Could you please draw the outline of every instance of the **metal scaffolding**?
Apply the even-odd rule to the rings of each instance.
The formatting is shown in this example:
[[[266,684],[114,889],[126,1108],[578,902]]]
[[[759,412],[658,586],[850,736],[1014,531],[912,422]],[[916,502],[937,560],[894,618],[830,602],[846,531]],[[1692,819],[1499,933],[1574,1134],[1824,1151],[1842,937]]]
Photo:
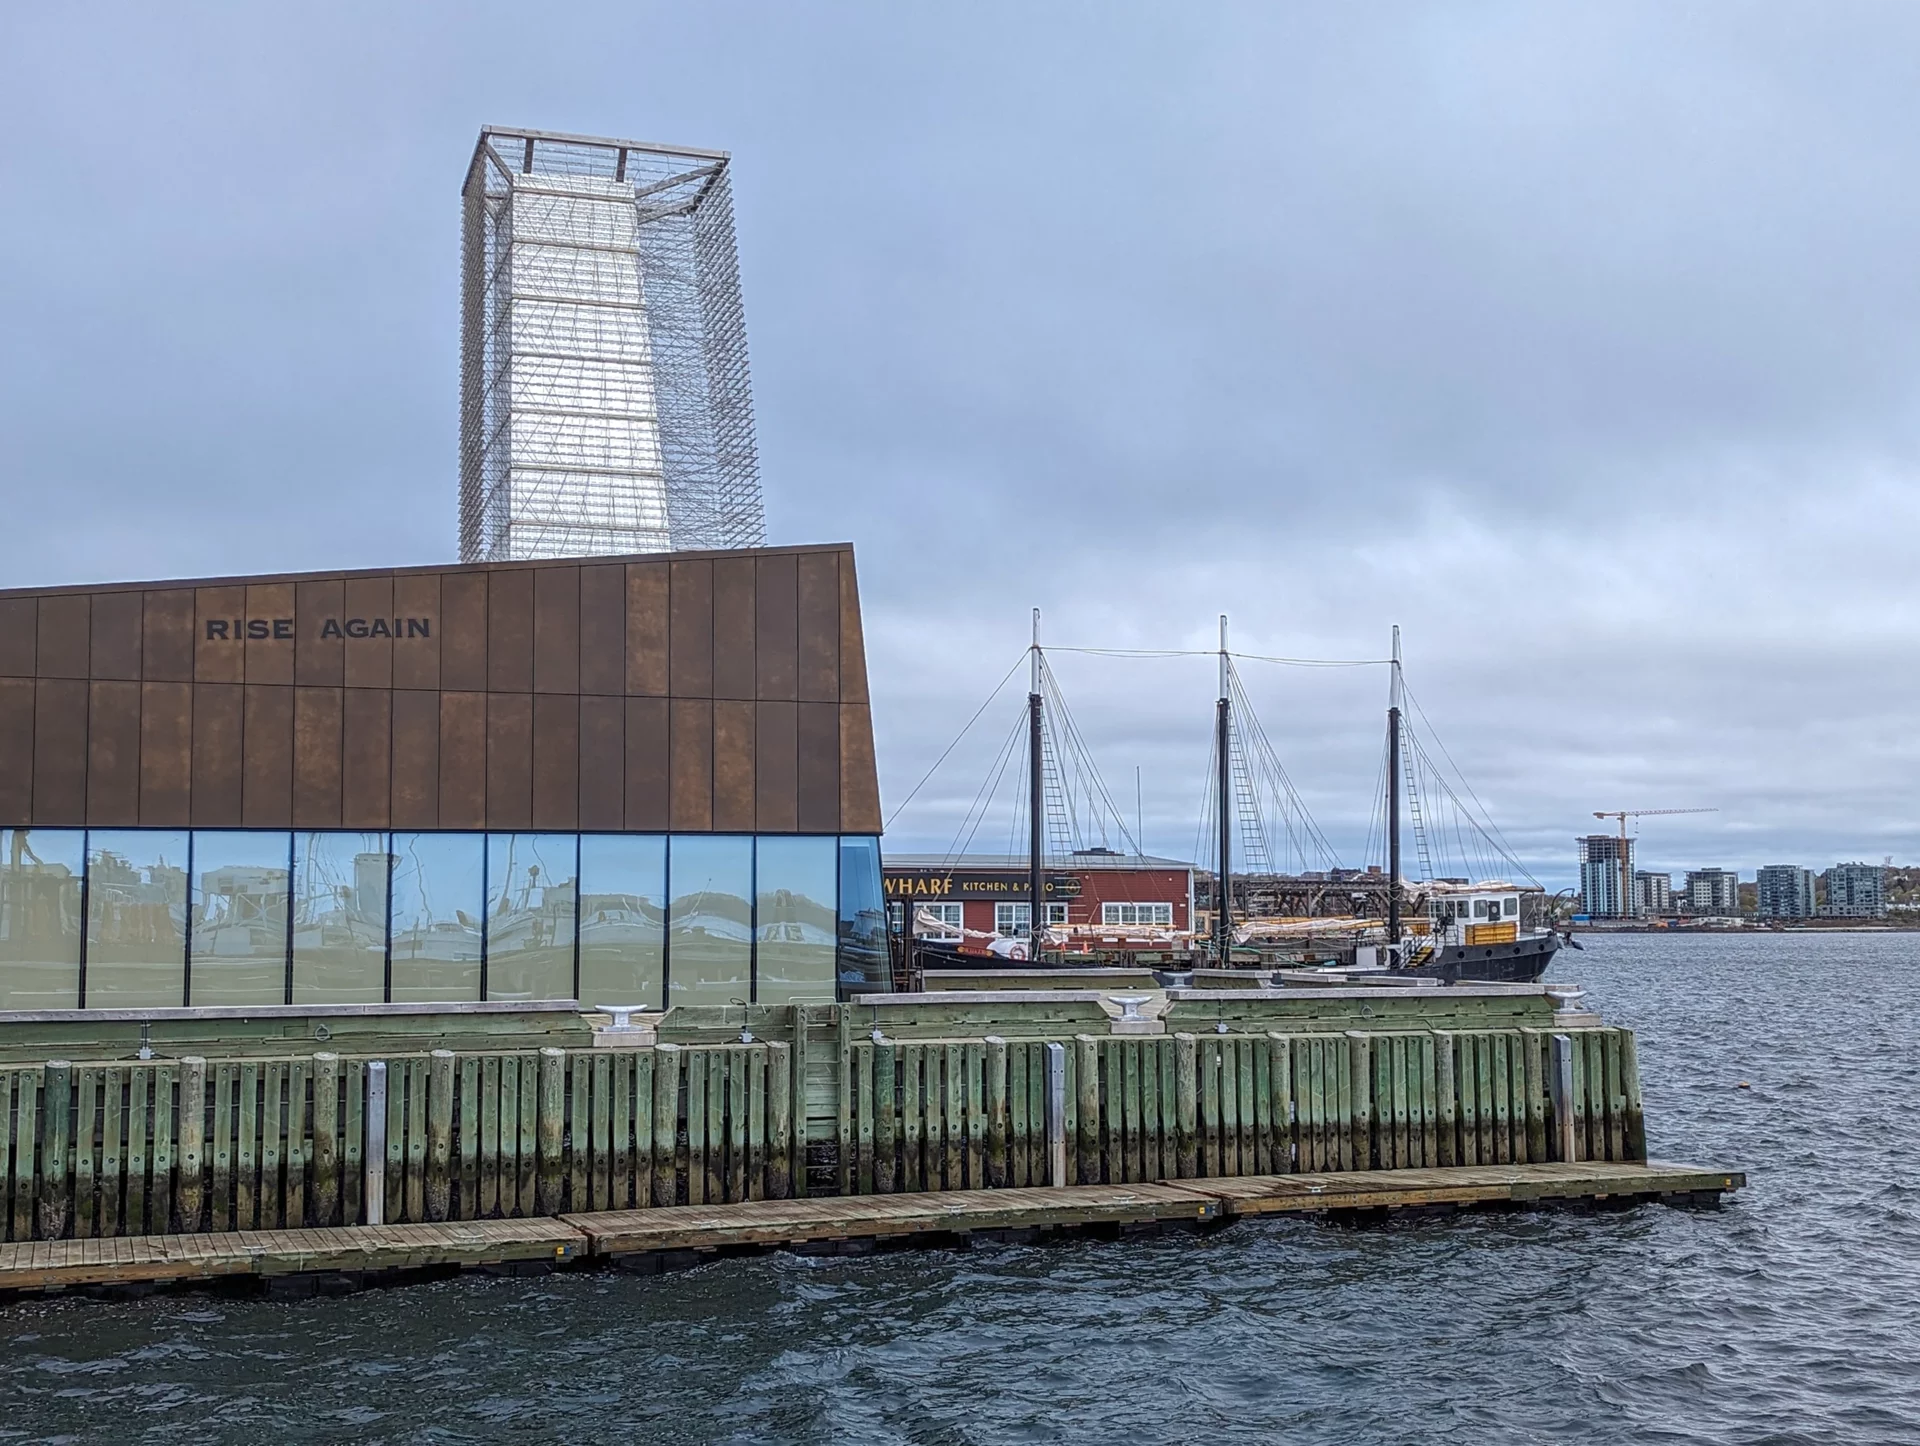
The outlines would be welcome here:
[[[459,555],[469,561],[755,546],[765,539],[726,153],[491,127],[482,130],[464,185]]]

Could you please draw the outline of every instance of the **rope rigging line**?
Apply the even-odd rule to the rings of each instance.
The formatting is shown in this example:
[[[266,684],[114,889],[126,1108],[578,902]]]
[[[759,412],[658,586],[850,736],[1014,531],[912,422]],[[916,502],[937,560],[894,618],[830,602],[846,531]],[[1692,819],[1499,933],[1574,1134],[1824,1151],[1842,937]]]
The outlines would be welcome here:
[[[1161,658],[1182,657],[1218,658],[1219,649],[1132,649],[1064,646],[1049,644],[1045,651],[1108,657]],[[1364,667],[1390,664],[1392,659],[1315,659],[1282,657],[1229,651],[1229,658],[1291,666],[1314,667]]]
[[[932,777],[979,719],[988,709],[1009,680],[1015,675],[1025,658],[1024,650],[987,698],[940,755],[922,778],[887,818],[884,826],[890,828],[899,815]]]

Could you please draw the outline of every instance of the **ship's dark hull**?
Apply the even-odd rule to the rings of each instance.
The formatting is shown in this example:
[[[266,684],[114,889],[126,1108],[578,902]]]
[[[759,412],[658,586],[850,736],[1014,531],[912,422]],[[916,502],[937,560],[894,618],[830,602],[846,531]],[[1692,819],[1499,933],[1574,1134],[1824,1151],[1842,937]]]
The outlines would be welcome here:
[[[1391,971],[1397,975],[1445,981],[1529,983],[1536,982],[1543,976],[1559,946],[1559,935],[1550,932],[1507,944],[1445,947],[1432,960],[1415,968]]]

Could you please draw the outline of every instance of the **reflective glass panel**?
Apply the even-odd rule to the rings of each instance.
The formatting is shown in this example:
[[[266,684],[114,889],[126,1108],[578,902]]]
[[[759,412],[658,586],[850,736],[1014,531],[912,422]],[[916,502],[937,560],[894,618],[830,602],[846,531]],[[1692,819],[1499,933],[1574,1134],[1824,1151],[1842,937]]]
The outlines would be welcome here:
[[[286,1000],[291,835],[284,833],[195,831],[194,840],[188,999],[194,1006],[280,1004]]]
[[[182,830],[96,830],[88,832],[86,1002],[87,1007],[114,1008],[178,1007],[184,1003],[188,876],[188,835]]]
[[[0,1010],[71,1008],[78,1007],[81,936],[82,877],[84,869],[84,833],[79,830],[11,829],[0,835]]]
[[[879,842],[875,837],[844,837],[839,840],[838,978],[842,997],[863,992],[887,992],[892,988],[892,971],[886,931]]]
[[[394,833],[392,837],[393,862],[390,943],[391,1002],[455,1002],[479,1000],[481,984],[481,920],[484,908],[485,836],[465,833]]]
[[[672,895],[668,936],[668,1005],[723,1004],[751,999],[751,908],[753,838],[745,835],[674,835],[670,841],[669,879]]]
[[[786,1005],[797,999],[830,1003],[835,997],[837,838],[764,836],[756,841],[756,1003]]]
[[[663,1006],[663,969],[666,908],[666,837],[659,835],[588,835],[580,838],[579,1001],[586,1006],[609,1004]]]
[[[388,877],[387,835],[377,832],[304,832],[294,835],[293,913],[293,1002],[297,1004],[375,1003],[384,1002]]]
[[[574,998],[574,961],[577,834],[512,833],[488,835],[486,922],[487,944],[487,998],[494,1000],[564,1000]]]

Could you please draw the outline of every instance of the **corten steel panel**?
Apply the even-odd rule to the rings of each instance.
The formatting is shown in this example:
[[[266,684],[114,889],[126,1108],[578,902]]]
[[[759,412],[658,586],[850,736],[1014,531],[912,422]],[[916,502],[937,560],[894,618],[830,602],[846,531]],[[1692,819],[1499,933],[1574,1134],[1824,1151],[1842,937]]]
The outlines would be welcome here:
[[[34,755],[34,683],[30,678],[0,677],[0,828],[28,824],[32,816],[32,762]]]
[[[497,692],[530,692],[533,674],[533,596],[534,570],[527,568],[499,570],[490,574],[487,619],[487,689]]]
[[[401,628],[393,643],[393,686],[398,689],[437,689],[440,685],[440,650],[442,634],[439,573],[395,576],[394,583],[394,612]]]
[[[0,598],[0,676],[15,677],[32,677],[35,673],[38,598],[32,597]]]
[[[243,783],[242,762],[244,689],[240,684],[202,683],[194,685],[192,712],[192,765],[191,824],[196,827],[239,827],[243,818]]]
[[[146,590],[143,594],[142,678],[148,681],[190,683],[194,677],[195,593],[193,589]]]
[[[441,617],[436,627],[441,636],[441,688],[454,691],[482,691],[486,688],[487,658],[488,573],[481,571],[441,575]]]
[[[245,684],[243,755],[243,824],[248,827],[285,829],[292,827],[294,689],[286,685],[259,685]]]
[[[876,834],[881,831],[881,815],[870,708],[863,704],[843,704],[840,710],[840,767],[841,789],[839,828],[842,832]]]
[[[620,697],[584,696],[579,699],[579,756],[577,817],[579,829],[593,831],[620,831],[624,826],[625,781],[624,777],[626,700]]]
[[[797,826],[797,703],[771,701],[758,704],[755,734],[756,829],[763,832],[793,832]]]
[[[90,648],[90,594],[76,594],[40,598],[37,622],[37,675],[44,678],[85,679],[88,675]]]
[[[840,638],[839,655],[840,698],[843,703],[870,703],[864,652],[863,626],[859,606],[854,556],[850,550],[839,554],[840,600]]]
[[[790,701],[797,697],[797,634],[798,600],[796,559],[791,555],[756,558],[755,614],[756,694],[759,699]]]
[[[40,826],[78,827],[85,823],[87,744],[88,687],[84,680],[40,679],[36,685],[33,767],[33,824]]]
[[[343,693],[342,784],[341,826],[346,829],[382,829],[390,826],[392,743],[392,694],[385,690],[347,688]]]
[[[351,688],[388,688],[392,686],[392,656],[393,586],[391,576],[346,579],[344,593],[342,626],[344,631],[345,685]],[[366,636],[356,636],[364,626]]]
[[[540,693],[577,695],[580,690],[581,662],[581,568],[569,566],[543,566],[533,570],[534,609],[533,688]]]
[[[470,692],[443,692],[440,696],[440,816],[439,827],[449,829],[475,829],[487,826],[487,737],[486,694]]]
[[[632,831],[665,831],[671,820],[670,793],[671,759],[669,701],[663,698],[631,698],[626,700],[625,755],[625,829]]]
[[[124,681],[99,681],[89,684],[87,820],[91,827],[125,827],[137,825],[139,809],[139,683]]]
[[[295,690],[294,710],[293,801],[292,826],[303,831],[341,828],[342,800],[343,689],[336,687],[300,687]]]
[[[714,592],[714,696],[718,699],[752,699],[756,693],[754,563],[751,557],[716,559],[713,564]]]
[[[191,824],[192,740],[193,684],[181,681],[151,681],[141,684],[139,821],[142,827],[182,828]]]
[[[233,635],[237,628],[244,633],[246,589],[243,585],[196,588],[196,617],[194,633],[194,679],[199,682],[239,683],[244,680],[244,643],[235,641]]]
[[[626,569],[622,564],[584,565],[580,570],[580,689],[585,694],[615,696],[625,693]]]
[[[346,642],[338,626],[344,618],[344,582],[337,580],[321,580],[298,583],[295,590],[296,641],[295,646],[295,682],[309,686],[342,686],[345,679],[344,651]]]
[[[798,696],[802,701],[839,702],[839,670],[840,604],[838,566],[839,556],[835,553],[802,554],[798,559]]]
[[[670,823],[675,831],[710,831],[713,827],[713,704],[709,699],[670,699]]]
[[[288,583],[248,585],[246,592],[245,680],[250,684],[290,684],[294,682],[295,634],[295,585]]]
[[[711,698],[713,694],[713,566],[709,560],[694,559],[670,563],[669,612],[669,693],[676,698]]]
[[[628,564],[626,571],[626,693],[644,696],[664,696],[669,692],[670,568],[666,562]]]
[[[797,707],[797,730],[798,781],[796,791],[797,825],[800,832],[837,832],[839,828],[840,755],[839,744],[839,705],[802,702]]]
[[[440,719],[440,694],[432,691],[402,689],[392,693],[392,828],[431,830],[439,825]]]
[[[580,758],[580,698],[573,694],[535,694],[533,702],[533,775],[532,828],[544,831],[573,831],[579,827]]]
[[[89,676],[96,680],[116,680],[137,681],[141,674],[142,595],[136,591],[100,593],[93,595],[91,611],[91,658]]]
[[[489,693],[486,700],[486,827],[497,830],[523,830],[532,827],[532,696],[518,693]]]
[[[713,704],[713,827],[718,831],[752,832],[755,828],[754,703],[720,699]]]

